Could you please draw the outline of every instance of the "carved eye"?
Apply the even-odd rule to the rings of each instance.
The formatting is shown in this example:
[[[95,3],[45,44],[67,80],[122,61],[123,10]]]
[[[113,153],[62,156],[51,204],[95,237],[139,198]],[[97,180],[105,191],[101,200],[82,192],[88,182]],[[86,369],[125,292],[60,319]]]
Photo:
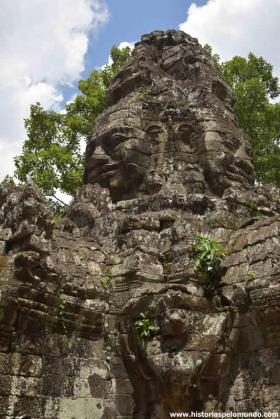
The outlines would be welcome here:
[[[164,132],[164,128],[162,126],[156,125],[152,125],[148,127],[147,132],[149,136],[152,140],[154,143],[158,143],[162,142],[161,134]]]
[[[123,143],[126,139],[123,135],[117,133],[115,134],[109,135],[102,138],[101,140],[101,144],[106,153],[111,154],[111,153],[119,144]]]
[[[150,135],[156,134],[163,131],[163,127],[159,125],[153,124],[155,125],[150,125],[147,130],[147,133]]]
[[[188,124],[182,124],[178,129],[178,133],[180,137],[181,141],[182,141],[187,144],[190,144],[191,142],[192,135],[194,131],[192,126]]]
[[[181,133],[187,133],[191,135],[193,133],[193,129],[192,125],[185,123],[184,123],[179,126],[178,131]]]
[[[127,140],[127,137],[125,135],[118,133],[116,133],[111,136],[111,140],[114,146],[116,146],[123,142]]]

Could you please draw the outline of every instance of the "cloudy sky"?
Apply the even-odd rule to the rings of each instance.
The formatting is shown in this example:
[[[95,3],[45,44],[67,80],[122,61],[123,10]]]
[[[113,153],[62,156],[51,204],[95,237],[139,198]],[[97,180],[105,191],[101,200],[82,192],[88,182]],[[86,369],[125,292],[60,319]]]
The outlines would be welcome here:
[[[280,0],[95,0],[0,0],[0,180],[4,175],[13,173],[13,157],[20,152],[25,135],[23,119],[28,116],[30,104],[39,101],[46,109],[63,109],[64,104],[75,94],[77,81],[87,76],[94,67],[99,67],[108,61],[108,57],[111,46],[123,42],[136,42],[142,34],[157,29],[181,29],[198,38],[201,43],[209,43],[223,59],[228,59],[235,55],[245,55],[250,51],[263,56],[274,65],[275,73],[280,75],[280,58],[278,42],[279,36]]]

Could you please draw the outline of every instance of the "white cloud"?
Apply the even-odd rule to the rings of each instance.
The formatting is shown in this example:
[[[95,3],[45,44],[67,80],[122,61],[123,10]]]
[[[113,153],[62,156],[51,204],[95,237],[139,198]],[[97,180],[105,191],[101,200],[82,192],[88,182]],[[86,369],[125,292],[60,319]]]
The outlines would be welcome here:
[[[135,45],[135,43],[134,42],[130,42],[125,41],[121,42],[118,46],[118,48],[123,49],[127,47],[128,47],[132,50],[134,49]]]
[[[193,2],[188,10],[187,20],[180,25],[180,29],[197,38],[201,44],[209,43],[223,60],[229,59],[236,55],[240,55],[244,56],[251,51],[257,55],[262,56],[274,65],[275,71],[280,76],[280,57],[278,44],[279,32],[280,10],[280,0],[209,0],[204,6],[198,6]]]
[[[0,117],[1,121],[0,130],[0,178],[13,172],[13,157],[20,152],[21,146],[25,136],[23,118],[28,117],[30,105],[38,100],[45,107],[49,109],[57,109],[63,98],[61,91],[61,85],[70,85],[79,78],[84,68],[84,60],[87,49],[90,34],[108,20],[108,12],[103,0],[5,0],[0,0],[1,11],[0,16],[0,59],[1,63],[0,80]]]

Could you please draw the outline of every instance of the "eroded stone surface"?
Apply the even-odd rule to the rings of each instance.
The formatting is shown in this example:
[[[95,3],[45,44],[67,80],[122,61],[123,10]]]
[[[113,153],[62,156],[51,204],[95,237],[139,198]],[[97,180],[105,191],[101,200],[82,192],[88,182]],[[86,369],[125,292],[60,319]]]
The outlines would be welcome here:
[[[279,191],[272,187],[254,187],[249,140],[238,127],[232,107],[232,93],[196,40],[181,32],[169,31],[145,35],[137,45],[130,60],[111,84],[107,109],[97,120],[88,143],[84,183],[66,217],[55,225],[51,220],[43,197],[31,188],[24,189],[5,183],[0,186],[0,279],[1,283],[0,364],[0,418],[25,417],[51,419],[133,419],[167,419],[170,411],[210,410],[256,411],[279,411],[280,377],[279,344],[280,206]],[[192,244],[200,233],[216,237],[226,246],[228,253],[222,267],[222,279],[219,287],[211,292],[204,287],[194,264],[196,255]],[[140,339],[134,323],[146,311],[157,330],[149,341]]]

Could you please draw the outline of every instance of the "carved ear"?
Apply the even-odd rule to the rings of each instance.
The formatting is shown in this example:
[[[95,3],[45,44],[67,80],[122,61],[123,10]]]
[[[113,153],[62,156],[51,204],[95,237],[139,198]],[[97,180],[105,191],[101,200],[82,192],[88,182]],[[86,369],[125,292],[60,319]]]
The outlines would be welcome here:
[[[228,90],[225,84],[224,84],[219,80],[214,80],[212,83],[212,93],[219,99],[224,102],[227,100],[228,96]]]

